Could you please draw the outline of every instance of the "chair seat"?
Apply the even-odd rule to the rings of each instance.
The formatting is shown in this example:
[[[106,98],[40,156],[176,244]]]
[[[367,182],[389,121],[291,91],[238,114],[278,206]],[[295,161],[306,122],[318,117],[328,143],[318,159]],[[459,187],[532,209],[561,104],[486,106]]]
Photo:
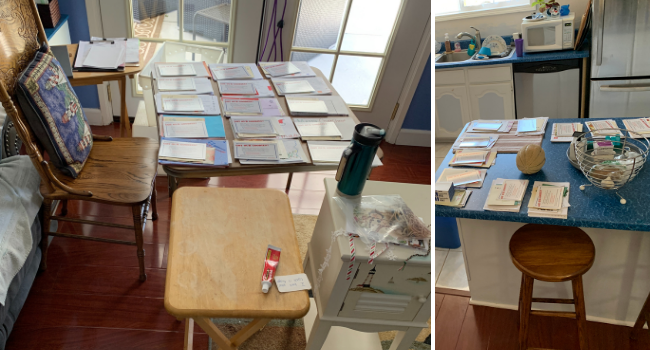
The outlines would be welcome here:
[[[159,147],[158,142],[147,138],[116,138],[111,141],[95,141],[86,164],[76,180],[57,171],[55,173],[61,182],[77,190],[91,191],[93,195],[88,200],[118,203],[126,205],[139,203],[145,201],[151,193],[152,187],[157,171],[158,151]]]
[[[515,266],[524,273],[538,280],[549,282],[559,282],[571,280],[586,273],[593,264],[595,256],[595,248],[593,242],[585,232],[578,228],[548,225],[527,224],[515,232],[510,241],[510,255]]]

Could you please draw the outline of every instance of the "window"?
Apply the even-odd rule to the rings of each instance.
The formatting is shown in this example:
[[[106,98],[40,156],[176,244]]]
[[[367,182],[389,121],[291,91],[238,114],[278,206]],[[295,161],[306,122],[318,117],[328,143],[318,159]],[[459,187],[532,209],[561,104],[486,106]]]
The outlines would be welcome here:
[[[382,74],[395,32],[400,12],[404,4],[404,0],[301,0],[291,50],[291,61],[306,61],[323,72],[348,105],[361,109],[370,109]]]
[[[440,21],[463,18],[477,17],[487,15],[516,12],[523,12],[528,11],[532,12],[536,9],[530,5],[530,0],[434,0],[432,9],[435,11],[436,21]]]
[[[225,51],[224,60],[229,62],[231,53],[230,47],[232,40],[231,28],[234,28],[234,9],[237,0],[129,0],[130,6],[130,12],[131,36],[140,38],[140,51],[147,57],[153,56],[158,45],[166,41],[171,41],[221,47]],[[187,60],[201,61],[201,57],[192,57],[192,53],[187,53]],[[134,84],[137,89],[132,89],[139,95],[143,93],[139,84]],[[131,79],[135,82],[138,79]]]

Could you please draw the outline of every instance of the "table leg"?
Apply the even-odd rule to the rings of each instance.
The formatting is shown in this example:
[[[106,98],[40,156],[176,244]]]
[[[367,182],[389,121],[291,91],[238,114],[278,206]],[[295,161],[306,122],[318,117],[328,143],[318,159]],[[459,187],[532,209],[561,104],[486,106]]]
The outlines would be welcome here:
[[[184,350],[191,350],[193,347],[193,337],[194,321],[191,317],[186,319],[185,328],[185,335],[184,346]]]
[[[394,340],[393,341],[389,350],[408,350],[411,346],[414,341],[421,331],[421,328],[410,327],[407,331],[398,331]]]
[[[131,127],[126,104],[126,77],[121,77],[118,81],[120,92],[121,103],[120,114],[120,137],[131,137]]]
[[[203,317],[195,318],[196,323],[206,332],[219,347],[219,349],[237,350],[238,346],[265,326],[271,319],[255,319],[252,321],[238,332],[230,339],[227,338],[209,318]]]
[[[290,189],[291,184],[293,176],[293,173],[289,173],[289,174],[285,190],[285,193],[288,194]]]
[[[174,176],[168,175],[168,192],[170,199],[177,188],[178,186],[178,182],[176,178]]]
[[[272,319],[263,319],[255,319],[252,321],[233,336],[230,340],[233,344],[237,347],[243,343],[247,339],[253,335],[265,326]]]

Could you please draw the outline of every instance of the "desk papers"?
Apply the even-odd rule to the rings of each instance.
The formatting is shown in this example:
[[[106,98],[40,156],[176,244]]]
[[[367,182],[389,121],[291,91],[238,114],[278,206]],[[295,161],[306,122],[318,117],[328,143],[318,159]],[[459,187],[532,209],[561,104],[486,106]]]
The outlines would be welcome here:
[[[582,131],[583,127],[582,123],[554,123],[552,131],[551,142],[571,142],[573,139],[572,135],[576,131]]]

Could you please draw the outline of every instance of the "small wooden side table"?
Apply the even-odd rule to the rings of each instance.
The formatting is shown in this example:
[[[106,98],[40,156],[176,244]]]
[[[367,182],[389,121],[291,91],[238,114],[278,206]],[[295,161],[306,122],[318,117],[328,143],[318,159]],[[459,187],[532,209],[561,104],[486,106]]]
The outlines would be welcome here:
[[[317,312],[313,326],[305,322],[307,337],[307,350],[337,349],[343,346],[350,349],[382,349],[379,344],[375,347],[367,341],[355,340],[363,338],[364,334],[341,333],[337,326],[368,333],[395,330],[399,331],[389,350],[407,350],[423,328],[428,327],[427,321],[431,316],[431,287],[434,283],[431,271],[431,255],[412,258],[401,271],[402,262],[414,253],[414,249],[398,246],[391,248],[394,255],[382,254],[369,264],[369,249],[359,238],[353,238],[356,254],[352,269],[349,269],[351,258],[349,237],[339,236],[332,242],[332,233],[346,227],[344,214],[335,202],[337,182],[333,179],[324,179],[326,192],[304,264],[306,272],[310,280]],[[431,221],[431,186],[373,181],[367,181],[362,195],[400,195],[409,208],[428,225]],[[321,283],[317,285],[318,271],[329,252],[331,254],[329,265],[323,270]],[[377,252],[386,246],[379,244]]]
[[[267,246],[271,244],[282,249],[276,276],[297,274],[303,271],[289,200],[286,194],[278,190],[264,189],[239,189],[192,187],[183,187],[176,191],[172,201],[169,250],[164,302],[167,311],[179,319],[186,319],[185,347],[191,349],[194,320],[218,344],[220,349],[235,349],[243,342],[267,324],[272,318],[289,319],[301,318],[308,312],[310,303],[307,291],[280,293],[274,285],[267,295],[261,291],[261,277]],[[253,318],[254,320],[229,339],[211,322],[209,318]]]
[[[119,85],[121,110],[120,111],[120,137],[131,137],[131,125],[129,120],[126,102],[126,77],[133,79],[135,75],[141,71],[147,62],[144,62],[141,54],[139,66],[131,67],[127,66],[123,71],[111,72],[83,72],[73,71],[73,78],[69,79],[72,86],[78,86],[97,85],[109,81],[117,81]],[[69,44],[67,47],[71,65],[74,67],[74,59],[76,55],[78,44]]]

